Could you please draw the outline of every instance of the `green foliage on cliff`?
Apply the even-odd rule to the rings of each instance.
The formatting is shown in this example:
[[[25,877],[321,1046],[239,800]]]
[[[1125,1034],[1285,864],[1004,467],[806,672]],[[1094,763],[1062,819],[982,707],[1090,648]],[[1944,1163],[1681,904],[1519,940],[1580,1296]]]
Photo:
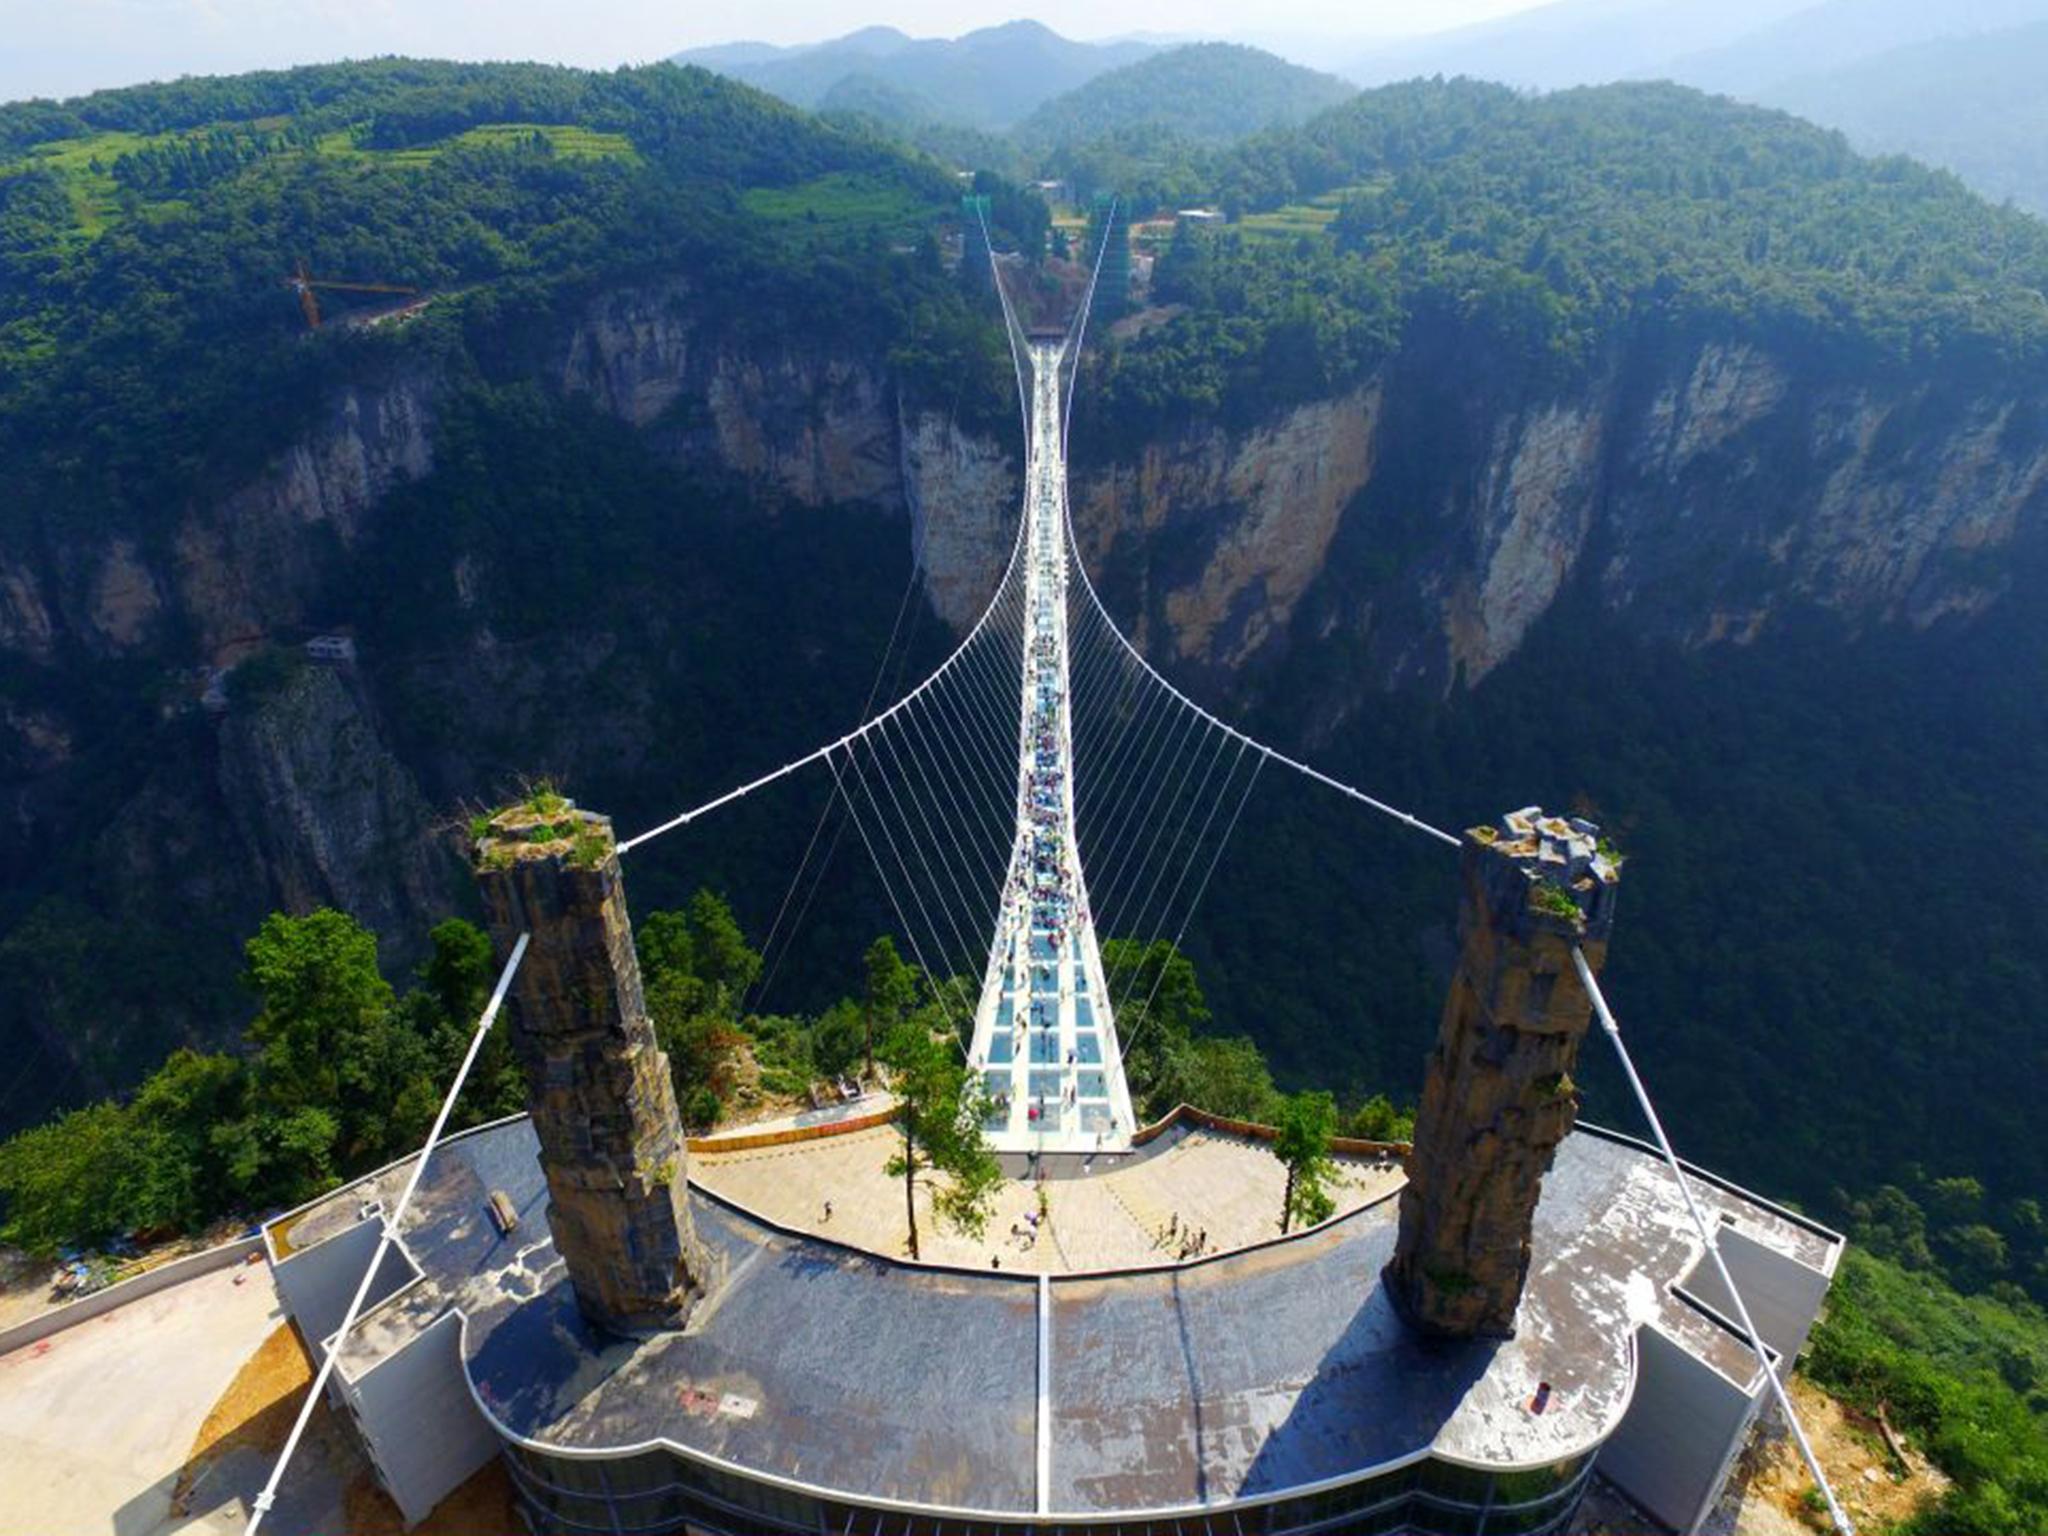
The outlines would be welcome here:
[[[1296,65],[1258,49],[1230,43],[1203,43],[1172,49],[1102,75],[1038,108],[1013,131],[1018,139],[1034,149],[1088,143],[1113,134],[1134,133],[1201,144],[1227,143],[1267,128],[1295,123],[1356,93],[1354,86],[1333,76]]]
[[[1806,1374],[1856,1408],[1873,1415],[1881,1412],[1955,1481],[1952,1490],[1905,1523],[1912,1536],[1967,1532],[1990,1536],[2032,1536],[2048,1527],[2048,1317],[2036,1306],[1959,1295],[1933,1276],[1914,1274],[1853,1248],[1846,1254],[1805,1359]]]
[[[262,1003],[237,1055],[174,1051],[127,1102],[99,1101],[0,1142],[0,1237],[41,1255],[131,1232],[165,1233],[198,1228],[231,1211],[293,1204],[417,1147],[466,1049],[495,972],[487,937],[460,919],[438,925],[415,987],[400,998],[378,972],[376,938],[345,914],[322,909],[299,918],[275,913],[248,942],[246,982]],[[476,1124],[523,1107],[523,1080],[499,1028],[480,1054],[451,1124]]]
[[[988,344],[952,321],[964,301],[935,265],[889,249],[954,214],[952,178],[870,135],[844,132],[709,74],[666,66],[601,74],[533,66],[474,66],[383,60],[102,93],[73,103],[0,106],[0,468],[51,514],[121,516],[262,462],[340,377],[469,354],[480,326],[501,328],[598,282],[685,272],[727,333],[798,342],[818,326],[883,347],[912,343],[928,324]],[[432,300],[420,317],[370,328],[332,324],[310,340],[284,280],[304,261],[317,277],[412,286]],[[330,321],[392,305],[395,296],[323,290]],[[792,224],[819,232],[813,241],[790,240]]]
[[[1950,177],[1899,159],[1864,160],[1841,137],[1788,117],[1667,85],[1619,85],[1527,98],[1499,86],[1424,80],[1367,92],[1297,128],[1261,135],[1218,157],[1190,157],[1171,167],[1105,166],[1086,175],[1135,178],[1141,196],[1216,197],[1233,216],[1296,213],[1293,238],[1271,240],[1272,219],[1218,231],[1183,230],[1160,263],[1152,298],[1188,309],[1115,350],[1084,412],[1101,442],[1122,448],[1158,421],[1217,411],[1268,412],[1360,378],[1391,355],[1395,339],[1449,324],[1486,338],[1485,367],[1494,376],[1564,379],[1581,375],[1635,326],[1704,327],[1768,340],[1777,349],[1865,369],[2042,367],[2048,350],[2048,226],[1984,203]]]

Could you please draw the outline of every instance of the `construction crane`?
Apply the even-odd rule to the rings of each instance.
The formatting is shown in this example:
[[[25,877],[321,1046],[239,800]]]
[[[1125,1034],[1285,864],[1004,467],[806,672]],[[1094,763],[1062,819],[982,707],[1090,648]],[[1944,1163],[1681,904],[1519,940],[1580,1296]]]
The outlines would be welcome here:
[[[304,262],[300,260],[294,273],[285,280],[285,285],[296,291],[309,328],[317,330],[323,321],[315,290],[325,288],[339,291],[412,295],[421,291],[413,286],[316,278],[310,275]]]

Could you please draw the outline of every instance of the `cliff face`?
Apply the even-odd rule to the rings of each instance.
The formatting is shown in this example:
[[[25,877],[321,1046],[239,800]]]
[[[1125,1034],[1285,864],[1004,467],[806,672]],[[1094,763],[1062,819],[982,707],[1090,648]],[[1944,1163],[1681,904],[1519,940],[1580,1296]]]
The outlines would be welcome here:
[[[1891,389],[1818,377],[1748,345],[1708,341],[1614,356],[1585,383],[1516,393],[1456,372],[1455,356],[1404,355],[1364,387],[1237,435],[1201,427],[1106,464],[1077,467],[1076,514],[1091,561],[1136,565],[1142,593],[1134,607],[1153,644],[1194,667],[1232,673],[1284,639],[1306,595],[1318,594],[1317,631],[1303,642],[1352,645],[1379,686],[1417,679],[1437,688],[1475,685],[1510,655],[1578,571],[1596,581],[1603,603],[1637,629],[1694,645],[1752,641],[1793,605],[1815,604],[1838,613],[1846,629],[1982,612],[2006,590],[1995,552],[2038,531],[2048,514],[2048,402],[1911,382]]]
[[[434,408],[441,389],[436,379],[410,374],[374,387],[346,387],[330,400],[315,428],[272,460],[258,476],[216,498],[201,498],[185,512],[174,537],[172,559],[154,589],[165,591],[196,631],[201,657],[216,661],[233,643],[305,622],[305,612],[333,553],[354,547],[368,529],[383,498],[396,486],[421,478],[433,465]],[[121,625],[95,624],[105,644],[134,646],[146,632],[133,618]]]
[[[1191,570],[1166,587],[1153,609],[1165,633],[1153,636],[1181,659],[1226,667],[1240,664],[1286,626],[1300,597],[1321,572],[1343,511],[1372,480],[1383,388],[1378,381],[1338,399],[1310,404],[1238,437],[1212,426],[1146,448],[1136,462],[1115,463],[1080,477],[1072,492],[1075,520],[1091,568],[1124,545],[1142,547],[1162,534],[1188,529],[1199,549]]]
[[[250,862],[275,905],[295,911],[333,905],[399,941],[400,954],[416,953],[419,918],[445,908],[449,900],[451,835],[436,824],[411,772],[391,755],[373,707],[352,674],[341,670],[309,665],[252,707],[234,712],[221,724],[217,774],[221,796]]]
[[[1362,385],[1238,430],[1203,422],[1075,469],[1074,509],[1087,563],[1152,656],[1254,691],[1267,660],[1313,646],[1342,660],[1321,718],[1337,720],[1384,686],[1472,687],[1514,652],[1570,585],[1590,590],[1631,628],[1696,646],[1753,642],[1796,605],[1833,609],[1847,629],[1978,614],[2006,595],[2007,549],[2039,535],[2048,507],[2048,403],[1977,384],[1846,380],[1748,344],[1635,339],[1567,386],[1492,378],[1483,349],[1445,338],[1410,347]],[[0,861],[22,891],[56,853],[104,865],[98,907],[122,924],[172,935],[199,913],[227,931],[276,906],[343,905],[376,925],[398,964],[448,905],[456,866],[433,826],[456,794],[492,792],[478,777],[530,764],[639,773],[670,721],[632,660],[656,649],[684,656],[690,637],[679,613],[651,613],[531,648],[498,645],[480,622],[462,654],[363,654],[354,671],[301,670],[259,702],[231,701],[224,718],[199,713],[200,668],[239,661],[261,642],[291,647],[325,621],[328,578],[386,525],[396,491],[433,471],[451,382],[421,367],[337,389],[303,433],[256,472],[195,495],[158,526],[0,541],[0,663],[30,682],[0,704]],[[852,348],[742,345],[676,281],[608,292],[587,302],[530,355],[535,381],[629,424],[662,456],[747,491],[759,507],[860,504],[903,518],[937,613],[957,631],[972,622],[1012,551],[1020,481],[1014,446],[901,396],[883,361]],[[410,760],[380,707],[398,687],[480,730],[459,759]],[[113,698],[150,697],[162,743],[111,768],[94,744]],[[494,552],[480,546],[454,556],[456,602],[471,605]],[[180,1026],[201,1037],[235,1020],[195,1018]]]
[[[222,477],[169,514],[91,533],[0,540],[0,663],[38,681],[0,704],[0,860],[15,891],[31,893],[55,853],[88,871],[65,883],[91,909],[135,934],[207,936],[214,996],[232,999],[236,936],[273,908],[343,907],[378,930],[394,973],[416,958],[426,929],[459,900],[450,797],[497,789],[496,776],[533,766],[631,773],[667,729],[630,659],[650,644],[688,648],[688,630],[650,613],[645,632],[569,634],[544,647],[499,645],[479,617],[462,651],[413,656],[366,645],[354,666],[300,666],[257,696],[230,680],[221,714],[199,709],[207,668],[236,668],[267,647],[293,656],[308,635],[378,602],[350,563],[387,528],[395,493],[434,471],[451,384],[418,363],[338,387],[296,437],[252,473]],[[1019,482],[1013,447],[968,435],[943,414],[901,399],[883,361],[854,349],[739,346],[680,280],[600,294],[528,354],[539,383],[628,423],[663,457],[744,490],[759,507],[863,504],[903,518],[932,565],[932,600],[948,622],[971,623],[1010,550]],[[231,1001],[218,1017],[186,1016],[167,998],[159,1020],[106,1018],[84,1042],[39,1019],[29,1025],[62,1058],[85,1045],[99,1062],[122,1059],[125,1029],[139,1064],[165,1039],[220,1039],[237,1024]],[[412,761],[380,702],[398,692],[477,727],[474,742]],[[122,735],[155,734],[152,749],[94,762],[106,720],[80,682],[117,676],[110,691],[154,698],[153,724],[129,714]],[[450,574],[457,604],[474,608],[496,551],[482,545],[457,554]],[[354,583],[337,605],[336,574]]]

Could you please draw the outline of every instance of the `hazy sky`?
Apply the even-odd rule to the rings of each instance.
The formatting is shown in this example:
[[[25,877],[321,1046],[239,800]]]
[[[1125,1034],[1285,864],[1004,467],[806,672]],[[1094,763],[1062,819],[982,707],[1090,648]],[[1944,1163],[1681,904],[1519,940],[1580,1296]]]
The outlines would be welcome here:
[[[0,100],[77,94],[94,88],[176,77],[392,53],[470,59],[523,58],[599,66],[656,60],[685,47],[750,37],[779,42],[810,41],[880,22],[917,35],[949,36],[1027,14],[1070,36],[1091,38],[1134,32],[1239,36],[1274,47],[1292,33],[1307,62],[1342,63],[1320,55],[1333,39],[1428,31],[1525,8],[1534,0],[1260,0],[1179,0],[1171,7],[1139,0],[1041,0],[1028,8],[1014,0],[773,0],[747,5],[668,0],[0,0]]]

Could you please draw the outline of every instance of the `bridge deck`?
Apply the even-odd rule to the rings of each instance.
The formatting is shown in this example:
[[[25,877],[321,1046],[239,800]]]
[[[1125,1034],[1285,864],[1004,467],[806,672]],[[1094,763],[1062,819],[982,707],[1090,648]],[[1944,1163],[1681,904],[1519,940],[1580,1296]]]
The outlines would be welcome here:
[[[1017,826],[1010,868],[977,1013],[970,1058],[995,1106],[984,1130],[1000,1152],[1126,1150],[1136,1127],[1075,834],[1073,753],[1067,620],[1066,475],[1060,428],[1059,345],[1033,345],[1032,437],[1025,498],[1025,615],[1018,750]]]

